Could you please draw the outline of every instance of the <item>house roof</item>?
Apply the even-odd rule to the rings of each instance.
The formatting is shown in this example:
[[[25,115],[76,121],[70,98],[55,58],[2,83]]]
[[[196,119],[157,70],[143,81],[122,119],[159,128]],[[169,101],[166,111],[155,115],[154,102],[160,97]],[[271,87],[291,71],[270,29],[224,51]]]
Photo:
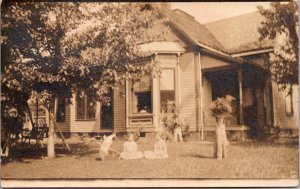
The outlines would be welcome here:
[[[272,46],[271,41],[266,40],[259,43],[259,37],[260,35],[257,30],[260,26],[264,18],[259,12],[254,12],[247,14],[238,16],[225,19],[210,23],[204,25],[209,29],[209,30],[216,38],[226,49],[230,54],[242,52],[267,48]]]
[[[191,39],[194,43],[202,45],[204,45],[211,48],[222,52],[226,52],[226,50],[221,44],[205,26],[201,24],[197,21],[190,15],[180,10],[171,10],[163,8],[160,8],[161,12],[175,27]]]

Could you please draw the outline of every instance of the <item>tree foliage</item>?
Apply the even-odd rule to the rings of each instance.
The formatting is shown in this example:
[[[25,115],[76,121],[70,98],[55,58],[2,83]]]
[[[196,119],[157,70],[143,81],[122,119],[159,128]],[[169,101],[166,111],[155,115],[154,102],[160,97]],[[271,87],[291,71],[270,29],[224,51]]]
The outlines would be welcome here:
[[[299,61],[298,52],[298,13],[298,1],[291,1],[288,3],[273,2],[270,9],[265,9],[261,6],[258,6],[258,9],[261,15],[265,16],[265,21],[262,22],[262,26],[258,30],[260,34],[260,40],[267,39],[274,41],[274,52],[270,53],[270,56],[268,60],[270,64],[271,71],[273,78],[276,82],[281,90],[289,89],[293,85],[298,85],[298,59]]]
[[[147,65],[131,64],[133,62],[151,57],[150,52],[143,52],[140,47],[142,43],[149,42],[162,35],[149,35],[147,31],[159,22],[163,21],[152,7],[144,3],[106,3],[60,2],[56,3],[46,2],[9,2],[2,5],[1,52],[1,117],[4,121],[7,110],[12,107],[16,107],[20,113],[30,110],[29,104],[36,101],[31,99],[38,99],[39,104],[44,106],[51,112],[54,106],[54,99],[59,96],[65,98],[66,102],[71,102],[72,94],[76,92],[88,94],[91,99],[103,103],[110,103],[109,91],[116,89],[125,83],[126,78],[137,80],[141,75],[150,74],[158,75],[160,73],[159,64],[153,62]],[[54,157],[54,126],[50,123],[48,145],[48,157]]]
[[[29,2],[13,2],[2,5],[2,16],[1,60],[2,64],[1,69],[1,100],[7,107],[11,105],[18,107],[27,106],[27,102],[32,94],[38,94],[44,103],[53,102],[53,99],[59,95],[63,95],[66,99],[70,99],[73,92],[80,91],[86,92],[95,100],[105,102],[109,100],[107,95],[108,91],[117,88],[124,83],[125,79],[137,77],[141,74],[150,74],[157,68],[155,63],[145,66],[134,67],[130,62],[147,57],[149,54],[141,51],[138,45],[152,40],[154,36],[147,35],[147,31],[161,20],[155,10],[143,3],[94,3],[62,2],[58,3],[44,2],[35,3]]]

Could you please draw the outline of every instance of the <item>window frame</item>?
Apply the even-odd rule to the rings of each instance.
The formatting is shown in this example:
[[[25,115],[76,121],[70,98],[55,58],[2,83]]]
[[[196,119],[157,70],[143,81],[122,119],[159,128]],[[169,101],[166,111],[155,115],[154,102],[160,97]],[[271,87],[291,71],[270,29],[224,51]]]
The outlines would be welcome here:
[[[66,103],[64,98],[60,97],[58,97],[57,100],[55,113],[56,115],[55,114],[56,118],[56,122],[62,123],[66,122]],[[60,103],[58,102],[62,101],[63,103],[64,109],[64,113],[63,120],[59,120],[58,117],[58,110]]]
[[[286,95],[285,96],[285,112],[287,116],[293,116],[294,114],[293,99],[293,92],[291,89],[291,92]],[[290,103],[289,101],[290,105],[290,112],[287,111],[287,98],[290,98]]]
[[[176,67],[163,67],[162,70],[173,70],[174,76],[173,74],[174,88],[173,90],[161,90],[161,79],[160,77],[159,84],[159,101],[160,109],[160,113],[164,113],[162,112],[163,108],[162,110],[162,106],[161,101],[162,103],[161,95],[162,97],[161,92],[165,91],[166,92],[170,92],[170,91],[174,92],[174,102],[176,106],[177,104],[177,94],[176,90],[177,92],[176,83]]]
[[[144,115],[148,116],[153,115],[153,104],[154,106],[153,97],[153,77],[152,79],[151,75],[146,75],[144,76],[149,76],[150,80],[150,90],[148,91],[149,90],[145,90],[135,91],[139,93],[146,92],[151,92],[151,113],[147,112],[146,113],[142,113],[138,112],[134,113],[132,107],[133,109],[133,102],[132,104],[133,100],[133,95],[135,95],[135,92],[133,86],[134,85],[132,80],[130,80],[129,85],[129,111],[131,116],[140,116]]]
[[[78,114],[77,116],[78,110],[78,106],[77,95],[80,95],[77,93],[75,97],[75,120],[78,121],[92,121],[96,120],[97,104],[96,102],[95,105],[95,113],[94,118],[87,118],[87,113],[88,115],[87,111],[88,107],[87,109],[87,101],[88,101],[87,99],[89,98],[88,95],[84,94],[84,118],[78,118]]]

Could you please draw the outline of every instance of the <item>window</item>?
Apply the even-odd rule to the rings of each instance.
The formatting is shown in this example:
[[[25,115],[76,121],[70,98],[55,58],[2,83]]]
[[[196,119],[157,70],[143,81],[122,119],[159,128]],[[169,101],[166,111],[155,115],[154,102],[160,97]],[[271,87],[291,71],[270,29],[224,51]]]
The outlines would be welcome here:
[[[84,93],[80,93],[76,95],[76,119],[86,120],[90,119],[94,119],[95,118],[96,108],[96,103],[90,99],[87,95],[82,94]]]
[[[166,112],[169,106],[173,105],[175,101],[175,70],[173,69],[163,69],[162,72],[160,82],[160,96],[161,110],[162,112]]]
[[[134,82],[132,88],[131,108],[131,110],[133,114],[140,113],[152,113],[152,88],[151,81],[152,83],[150,76],[145,76],[141,78],[140,81]]]
[[[57,100],[57,104],[56,115],[56,121],[59,122],[64,122],[65,120],[65,99],[59,97]]]
[[[285,98],[285,104],[286,114],[289,115],[293,115],[293,105],[292,96],[292,92],[288,94],[287,95]]]

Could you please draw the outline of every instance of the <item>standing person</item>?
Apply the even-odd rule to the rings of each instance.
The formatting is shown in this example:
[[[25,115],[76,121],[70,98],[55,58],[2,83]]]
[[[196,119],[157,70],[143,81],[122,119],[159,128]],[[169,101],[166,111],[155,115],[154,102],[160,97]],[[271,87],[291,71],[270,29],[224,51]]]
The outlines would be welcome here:
[[[124,142],[123,145],[123,152],[121,152],[120,157],[122,159],[127,159],[125,160],[134,159],[138,159],[143,158],[143,153],[139,151],[138,152],[138,147],[136,142],[134,140],[134,136],[131,132],[128,136],[128,141]]]
[[[184,124],[182,119],[178,116],[180,115],[175,114],[174,129],[174,141],[177,142],[178,142],[178,138],[179,140],[179,142],[183,142],[182,131],[182,125]]]

